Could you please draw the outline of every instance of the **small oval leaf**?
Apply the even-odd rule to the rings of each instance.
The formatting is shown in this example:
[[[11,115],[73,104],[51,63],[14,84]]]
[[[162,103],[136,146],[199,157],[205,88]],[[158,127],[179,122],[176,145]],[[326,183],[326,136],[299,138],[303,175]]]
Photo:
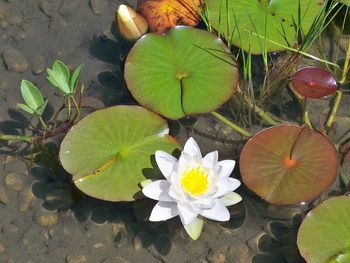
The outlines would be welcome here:
[[[21,85],[21,90],[22,96],[24,100],[28,107],[35,111],[43,104],[44,104],[44,100],[42,95],[41,93],[35,85],[30,82],[26,80],[22,80]]]
[[[300,69],[292,75],[292,85],[293,89],[303,96],[307,98],[321,98],[327,96],[336,92],[337,90],[337,84],[334,75],[328,71],[318,67],[305,67]]]

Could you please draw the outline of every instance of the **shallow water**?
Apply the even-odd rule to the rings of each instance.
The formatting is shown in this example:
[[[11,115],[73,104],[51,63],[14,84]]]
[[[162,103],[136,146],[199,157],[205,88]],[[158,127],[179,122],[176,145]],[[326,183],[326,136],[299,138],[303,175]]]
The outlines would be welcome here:
[[[268,205],[242,186],[238,191],[243,197],[244,202],[231,208],[231,220],[226,223],[206,222],[200,241],[192,241],[186,234],[177,218],[164,223],[150,223],[146,220],[155,202],[146,199],[131,203],[114,203],[97,200],[80,193],[72,184],[69,177],[59,165],[57,157],[57,144],[58,140],[43,145],[44,152],[35,158],[34,163],[26,162],[22,158],[31,157],[24,152],[14,155],[11,148],[0,147],[0,158],[3,165],[0,171],[0,262],[28,263],[33,262],[123,262],[215,262],[260,263],[303,262],[299,256],[295,244],[296,230],[301,218],[298,214],[305,210],[307,206],[281,207]],[[123,82],[122,62],[130,45],[119,39],[115,32],[114,14],[118,5],[117,1],[109,1],[63,0],[59,1],[47,0],[0,0],[0,52],[2,56],[0,63],[0,132],[14,134],[24,132],[28,117],[14,108],[20,99],[20,80],[24,78],[36,83],[50,101],[51,112],[60,105],[60,96],[47,84],[45,69],[53,64],[54,60],[59,59],[72,66],[85,63],[82,79],[86,84],[86,94],[101,99],[107,106],[134,103]],[[200,116],[171,123],[172,130],[182,143],[192,135],[205,152],[220,149],[220,159],[237,159],[244,141],[227,127],[211,117]],[[339,137],[350,125],[346,110],[350,102],[349,97],[345,97],[337,124],[332,136]],[[310,105],[318,117],[318,108],[328,108],[327,102],[321,101]],[[237,166],[233,175],[239,177]],[[339,187],[335,181],[334,188]],[[128,3],[135,4],[135,0]]]

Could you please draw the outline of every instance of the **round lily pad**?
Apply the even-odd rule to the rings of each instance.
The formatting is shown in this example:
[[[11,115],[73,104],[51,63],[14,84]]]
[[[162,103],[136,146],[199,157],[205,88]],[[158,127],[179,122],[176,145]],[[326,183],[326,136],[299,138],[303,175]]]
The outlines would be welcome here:
[[[326,70],[318,67],[303,67],[296,72],[292,76],[292,85],[293,89],[297,91],[301,95],[307,98],[320,98],[335,93],[337,90],[337,83],[333,74]]]
[[[275,204],[297,204],[302,202],[311,200],[319,195],[329,187],[336,177],[338,170],[338,156],[335,148],[327,137],[309,128],[292,125],[279,125],[264,130],[258,133],[249,140],[244,147],[241,153],[240,162],[240,169],[243,181],[249,188],[268,202]]]
[[[283,50],[285,46],[292,46],[295,44],[297,37],[296,29],[300,19],[303,34],[307,34],[313,22],[323,6],[324,0],[280,0],[276,1],[266,0],[207,0],[207,18],[212,26],[214,28],[223,35],[228,42],[240,47],[246,51],[255,54],[259,54],[264,53],[265,49],[269,52]]]
[[[298,247],[301,254],[307,262],[314,263],[346,263],[350,262],[350,196],[340,196],[338,197],[334,197],[327,200],[317,207],[309,212],[300,227],[297,240]]]
[[[162,150],[170,153],[175,149],[179,147],[178,143],[168,135],[168,126],[166,121],[159,116],[139,106],[117,106],[97,111],[90,114],[83,119],[76,125],[72,127],[62,142],[60,150],[60,159],[63,166],[73,177],[74,183],[80,190],[89,195],[100,199],[112,201],[130,201],[135,199],[135,194],[140,191],[139,183],[149,178],[154,170],[151,161],[151,156],[158,150]]]
[[[170,119],[178,119],[190,114],[205,113],[213,111],[229,99],[235,90],[238,82],[238,71],[235,63],[228,49],[218,37],[206,31],[184,26],[178,26],[166,35],[161,35],[153,33],[148,34],[139,39],[131,50],[126,60],[125,67],[125,79],[128,87],[135,99],[142,105]]]

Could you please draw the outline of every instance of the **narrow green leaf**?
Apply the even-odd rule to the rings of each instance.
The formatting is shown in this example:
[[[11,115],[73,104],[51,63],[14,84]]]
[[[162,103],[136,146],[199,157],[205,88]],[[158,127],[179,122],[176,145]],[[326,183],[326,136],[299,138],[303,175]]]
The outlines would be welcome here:
[[[199,218],[196,218],[191,224],[185,225],[184,226],[185,229],[188,234],[193,240],[197,240],[200,236],[201,235],[204,223],[204,220]]]
[[[49,77],[48,79],[51,83],[52,84],[59,89],[66,95],[70,94],[70,89],[67,82],[64,78],[65,77],[61,75],[55,71],[51,70],[52,69],[47,69],[48,75],[49,73]]]
[[[76,90],[79,79],[83,68],[83,64],[80,65],[76,68],[71,76],[70,81],[70,89],[72,94],[74,94]]]
[[[34,111],[44,103],[44,100],[42,95],[35,85],[30,82],[26,80],[22,80],[21,85],[21,90],[22,96],[25,102],[30,108],[34,110]]]
[[[21,109],[26,112],[34,115],[34,113],[35,113],[33,109],[32,109],[26,105],[25,104],[17,103],[17,108]]]
[[[48,103],[48,100],[45,100],[45,101],[35,112],[36,115],[41,116],[42,116],[43,113]]]
[[[57,73],[56,74],[60,75],[64,79],[66,83],[68,83],[70,78],[70,73],[68,67],[62,62],[58,60],[56,60],[53,65],[52,68],[53,71]]]

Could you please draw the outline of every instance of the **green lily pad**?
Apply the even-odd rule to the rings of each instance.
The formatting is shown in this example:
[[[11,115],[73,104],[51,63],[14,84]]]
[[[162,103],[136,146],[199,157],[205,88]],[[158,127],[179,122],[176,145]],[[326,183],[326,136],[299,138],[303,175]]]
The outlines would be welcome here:
[[[157,150],[161,150],[171,153],[174,149],[179,148],[179,144],[171,137],[168,134],[169,129],[166,121],[159,116],[141,107],[135,106],[116,106],[109,108],[96,111],[83,119],[76,125],[71,128],[62,142],[60,150],[60,159],[63,166],[73,177],[74,183],[80,190],[89,195],[100,199],[112,201],[130,201],[135,199],[135,194],[141,190],[139,183],[149,178],[148,175],[152,171],[151,156]]]
[[[317,207],[309,212],[300,227],[297,240],[298,247],[301,254],[307,262],[314,263],[346,263],[350,262],[350,196],[340,196],[338,197],[334,197],[327,200]]]
[[[131,50],[126,60],[125,69],[125,79],[128,87],[135,99],[142,105],[170,119],[178,119],[187,115],[210,112],[216,109],[231,97],[238,83],[238,71],[229,50],[219,38],[213,34],[206,31],[184,26],[178,26],[166,35],[161,35],[153,33],[148,34],[139,39]]]
[[[212,27],[222,34],[228,42],[240,47],[246,51],[255,54],[260,54],[264,53],[265,47],[268,52],[283,50],[283,46],[293,46],[297,40],[295,25],[297,25],[299,20],[299,9],[300,11],[301,28],[304,35],[309,31],[311,26],[317,15],[323,7],[324,0],[280,0],[276,1],[268,0],[207,0],[207,13],[208,19]]]
[[[327,189],[334,180],[338,172],[338,155],[336,150],[327,137],[309,128],[292,125],[279,125],[264,130],[258,133],[249,140],[244,147],[241,153],[240,162],[240,169],[243,181],[249,188],[268,202],[275,204],[296,204],[314,199]]]

